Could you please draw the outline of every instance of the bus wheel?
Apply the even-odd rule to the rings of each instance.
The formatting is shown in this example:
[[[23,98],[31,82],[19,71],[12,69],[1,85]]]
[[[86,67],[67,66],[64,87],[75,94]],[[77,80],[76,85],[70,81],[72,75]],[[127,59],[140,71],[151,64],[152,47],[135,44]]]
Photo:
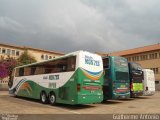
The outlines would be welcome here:
[[[106,103],[107,100],[105,99],[100,103]]]
[[[42,92],[40,96],[40,99],[43,104],[46,104],[48,102],[48,98],[46,93],[44,92]]]
[[[55,105],[56,103],[56,95],[54,93],[50,93],[49,97],[49,101],[51,105]]]

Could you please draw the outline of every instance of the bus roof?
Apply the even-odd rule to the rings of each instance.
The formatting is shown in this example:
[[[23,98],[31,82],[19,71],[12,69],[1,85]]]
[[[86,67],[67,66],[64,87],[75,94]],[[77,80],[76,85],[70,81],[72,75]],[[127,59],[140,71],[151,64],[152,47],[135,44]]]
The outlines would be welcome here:
[[[21,68],[34,65],[38,65],[39,64],[48,62],[60,59],[66,58],[70,56],[75,56],[81,52],[86,52],[90,53],[91,52],[80,50],[78,51],[72,52],[59,57],[52,59],[44,61],[38,62],[33,63],[25,65],[15,67],[15,70],[17,68]],[[93,54],[94,54],[94,53],[93,52]]]
[[[113,58],[122,58],[126,59],[126,58],[119,56],[103,56],[102,59],[106,58],[110,58],[108,57]]]

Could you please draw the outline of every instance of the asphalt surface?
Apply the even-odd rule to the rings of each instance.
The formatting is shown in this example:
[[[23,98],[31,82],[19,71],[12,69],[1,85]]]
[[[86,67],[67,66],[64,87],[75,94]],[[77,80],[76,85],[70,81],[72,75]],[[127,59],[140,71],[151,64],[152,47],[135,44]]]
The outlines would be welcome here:
[[[92,113],[92,120],[93,120],[100,117],[100,116],[105,118],[109,116],[109,118],[113,116],[113,114],[159,114],[160,116],[160,92],[156,92],[156,94],[152,96],[143,96],[136,98],[132,98],[125,100],[110,100],[106,101],[106,103],[93,104],[83,105],[74,105],[57,104],[56,106],[52,106],[48,104],[42,104],[37,100],[30,99],[18,97],[19,98],[9,95],[7,91],[0,91],[0,114],[4,116],[9,114],[14,115],[19,115],[19,118],[27,119],[31,119],[27,117],[32,117],[32,119],[36,119],[40,120],[45,118],[50,119],[48,118],[53,118],[53,115],[55,115],[54,117],[58,118],[64,116],[65,114],[65,119],[67,118],[71,120],[74,119],[82,114],[89,115],[90,118]],[[104,115],[109,115],[107,116],[102,116]],[[87,119],[87,115],[84,119],[86,118]]]

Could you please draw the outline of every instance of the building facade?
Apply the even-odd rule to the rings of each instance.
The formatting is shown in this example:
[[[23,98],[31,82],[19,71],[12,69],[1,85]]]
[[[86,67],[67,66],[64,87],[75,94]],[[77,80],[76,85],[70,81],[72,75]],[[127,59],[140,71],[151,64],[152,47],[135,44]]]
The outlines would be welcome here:
[[[1,44],[0,42],[0,59],[7,58],[7,57],[11,57],[15,59],[16,59],[23,53],[25,52],[23,51],[27,51],[29,55],[34,56],[37,61],[38,62],[51,59],[64,55],[64,53],[60,52],[51,51],[45,50],[34,48],[23,46],[18,46],[6,44]]]
[[[116,52],[108,53],[96,53],[99,54],[102,56],[121,56],[127,58],[128,61],[132,62],[136,62],[141,64],[142,68],[146,69],[150,69],[154,71],[155,74],[156,84],[160,84],[160,44],[153,44],[155,45],[151,45],[137,48],[126,50]]]

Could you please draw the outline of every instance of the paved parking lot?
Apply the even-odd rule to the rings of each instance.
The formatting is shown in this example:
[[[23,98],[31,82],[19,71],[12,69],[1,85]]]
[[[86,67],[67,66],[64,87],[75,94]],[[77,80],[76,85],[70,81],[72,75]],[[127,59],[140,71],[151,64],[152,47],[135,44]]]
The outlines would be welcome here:
[[[156,113],[160,114],[160,92],[156,92],[156,94],[152,96],[144,96],[134,99],[131,98],[127,100],[110,100],[105,103],[94,104],[88,105],[78,105],[74,106],[70,105],[59,104],[55,106],[52,106],[48,104],[46,105],[40,103],[39,101],[30,99],[22,98],[17,98],[10,95],[9,95],[7,91],[0,91],[0,114],[7,114],[5,113],[12,114],[117,114],[139,114]]]

